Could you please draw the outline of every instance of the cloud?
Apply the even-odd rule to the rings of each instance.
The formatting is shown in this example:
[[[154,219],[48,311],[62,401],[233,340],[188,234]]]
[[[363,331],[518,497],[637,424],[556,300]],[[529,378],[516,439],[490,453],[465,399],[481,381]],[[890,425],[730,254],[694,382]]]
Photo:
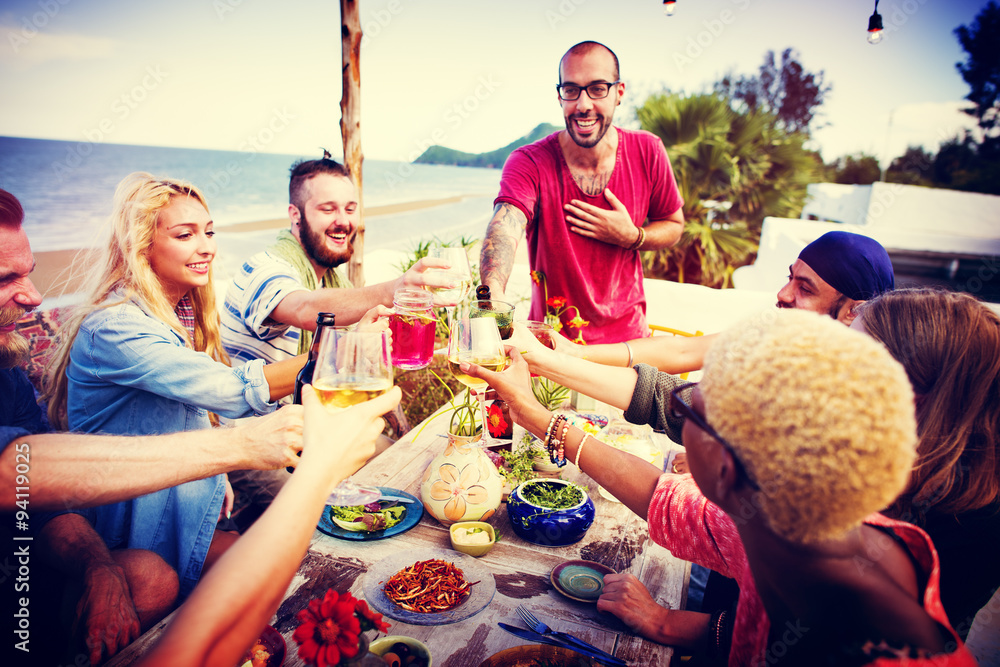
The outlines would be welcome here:
[[[26,17],[20,25],[12,22],[0,23],[0,64],[13,69],[27,69],[50,62],[104,59],[114,54],[116,44],[114,40],[73,33],[49,33],[37,28]]]

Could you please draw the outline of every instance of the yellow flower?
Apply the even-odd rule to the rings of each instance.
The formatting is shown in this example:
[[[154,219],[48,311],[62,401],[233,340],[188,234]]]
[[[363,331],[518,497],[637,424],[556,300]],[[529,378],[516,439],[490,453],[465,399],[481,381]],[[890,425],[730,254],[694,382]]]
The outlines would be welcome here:
[[[438,470],[439,479],[432,484],[430,495],[433,500],[440,501],[448,500],[444,508],[445,517],[452,521],[460,521],[465,515],[468,505],[475,505],[488,501],[488,491],[484,486],[477,484],[481,479],[481,471],[475,463],[471,463],[460,469],[452,463],[443,463]]]

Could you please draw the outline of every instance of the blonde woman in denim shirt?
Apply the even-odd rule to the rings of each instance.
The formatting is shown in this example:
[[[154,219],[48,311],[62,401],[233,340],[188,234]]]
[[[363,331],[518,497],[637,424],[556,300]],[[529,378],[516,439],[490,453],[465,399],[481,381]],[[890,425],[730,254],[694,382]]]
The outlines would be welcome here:
[[[303,357],[267,365],[258,360],[232,368],[221,343],[211,267],[216,251],[213,226],[203,195],[192,184],[136,172],[123,179],[116,190],[111,225],[111,238],[95,271],[88,301],[68,322],[50,368],[46,392],[52,425],[71,431],[114,434],[159,434],[207,427],[216,421],[215,414],[232,419],[271,412],[280,398],[291,393]],[[43,529],[43,535],[67,570],[83,557],[60,545],[73,544],[96,528],[114,560],[121,550],[143,550],[140,566],[125,558],[123,581],[113,606],[128,607],[128,587],[155,580],[165,582],[156,597],[164,602],[152,615],[136,609],[134,613],[147,626],[149,618],[170,611],[170,570],[175,571],[173,598],[186,598],[204,570],[237,538],[215,528],[221,513],[231,508],[232,495],[224,474],[207,479],[187,483],[126,502],[96,508],[83,513],[90,525],[78,516],[60,515]],[[126,608],[123,619],[133,620]]]

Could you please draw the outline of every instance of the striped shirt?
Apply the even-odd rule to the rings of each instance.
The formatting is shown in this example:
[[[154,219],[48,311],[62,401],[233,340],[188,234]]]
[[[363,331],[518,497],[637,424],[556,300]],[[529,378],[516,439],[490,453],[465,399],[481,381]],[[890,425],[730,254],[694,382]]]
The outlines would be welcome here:
[[[254,255],[244,263],[228,287],[221,315],[221,326],[223,343],[234,364],[255,359],[263,359],[269,363],[297,356],[300,332],[298,328],[278,322],[270,318],[271,313],[289,293],[307,290],[296,276],[296,272],[290,264],[265,250]]]

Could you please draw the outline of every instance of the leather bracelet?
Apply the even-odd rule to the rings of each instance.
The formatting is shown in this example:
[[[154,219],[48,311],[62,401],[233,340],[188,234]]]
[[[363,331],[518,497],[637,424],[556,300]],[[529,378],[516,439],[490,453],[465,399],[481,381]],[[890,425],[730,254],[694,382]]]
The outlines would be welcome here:
[[[638,227],[638,231],[639,233],[635,242],[629,246],[628,250],[637,250],[641,247],[645,240],[645,232],[643,227]]]

